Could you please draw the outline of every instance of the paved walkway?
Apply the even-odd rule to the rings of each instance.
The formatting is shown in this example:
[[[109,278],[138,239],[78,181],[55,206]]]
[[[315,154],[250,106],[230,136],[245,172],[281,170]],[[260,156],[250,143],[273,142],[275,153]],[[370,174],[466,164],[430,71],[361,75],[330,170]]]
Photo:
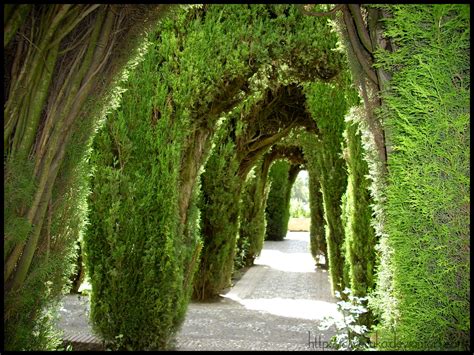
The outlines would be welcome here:
[[[322,350],[323,343],[335,334],[329,331],[319,331],[317,326],[323,317],[336,314],[336,299],[331,296],[328,275],[325,270],[315,269],[315,264],[309,250],[309,232],[289,232],[285,240],[277,242],[266,241],[260,256],[256,259],[255,263],[231,289],[224,293],[219,301],[203,303],[192,302],[189,306],[185,321],[177,338],[177,350]],[[309,337],[312,343],[308,343]]]
[[[219,300],[211,302],[191,302],[184,322],[176,340],[176,350],[322,350],[325,343],[334,334],[330,331],[319,331],[317,326],[323,317],[336,314],[336,299],[331,296],[327,271],[315,269],[313,260],[309,252],[309,232],[289,232],[285,240],[278,242],[266,241],[260,256],[255,260],[255,264],[237,281],[233,287],[223,292]],[[75,295],[65,296],[63,307],[60,312],[59,327],[65,331],[66,337],[79,336],[87,337],[92,334],[87,320],[89,307],[88,298]]]

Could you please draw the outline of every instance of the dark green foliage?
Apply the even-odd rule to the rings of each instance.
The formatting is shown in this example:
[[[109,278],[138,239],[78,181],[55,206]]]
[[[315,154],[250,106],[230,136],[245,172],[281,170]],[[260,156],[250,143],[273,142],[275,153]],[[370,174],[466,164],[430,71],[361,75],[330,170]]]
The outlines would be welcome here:
[[[294,174],[294,168],[290,177],[291,164],[285,160],[279,160],[274,163],[270,169],[269,176],[270,187],[267,200],[267,204],[265,209],[266,223],[266,240],[283,240],[287,233],[290,214],[289,210],[291,193],[291,188],[297,175]]]
[[[266,176],[262,176],[262,169],[263,161],[259,164],[257,164],[252,174],[248,176],[243,188],[240,206],[240,225],[235,262],[236,268],[253,265],[254,260],[259,254],[263,246],[263,242],[265,237],[266,224],[265,215],[265,209],[268,192],[268,188],[266,188]]]
[[[470,5],[397,5],[389,8],[394,17],[386,22],[386,35],[391,37],[398,49],[392,53],[379,52],[378,61],[392,74],[391,89],[384,97],[385,104],[383,111],[390,136],[391,150],[389,157],[389,181],[387,193],[387,237],[381,249],[382,255],[388,255],[388,263],[380,264],[380,287],[373,302],[382,320],[379,336],[392,341],[396,335],[397,343],[387,342],[381,348],[437,350],[468,350],[470,346],[470,258],[470,197],[470,155],[469,151],[470,141]],[[387,268],[393,269],[393,280],[383,280]]]
[[[375,245],[376,244],[375,231],[371,225],[372,211],[370,194],[368,188],[369,182],[366,176],[368,175],[368,167],[366,162],[363,158],[363,153],[360,134],[357,123],[346,120],[346,130],[344,134],[346,147],[344,154],[346,160],[348,172],[348,182],[346,194],[344,223],[345,233],[345,256],[348,267],[348,273],[350,286],[354,295],[359,297],[363,297],[374,288]]]
[[[152,41],[143,61],[130,76],[121,107],[110,116],[105,126],[97,135],[91,160],[94,171],[90,199],[90,226],[84,239],[86,264],[92,284],[91,305],[91,317],[96,331],[114,348],[134,350],[161,349],[169,347],[173,336],[183,319],[190,294],[190,286],[199,252],[199,236],[190,234],[196,229],[192,218],[198,218],[196,211],[190,211],[188,235],[183,235],[184,226],[180,224],[178,201],[180,164],[184,140],[189,125],[183,106],[173,100],[172,89],[178,89],[184,82],[172,81],[175,69],[173,61],[156,72],[156,63],[179,49],[173,32],[163,30],[174,20],[168,18],[163,24],[162,38],[167,45]],[[180,121],[175,118],[176,111],[182,115]],[[178,93],[183,94],[182,88]]]
[[[306,86],[306,92],[308,107],[319,128],[320,133],[314,142],[312,153],[308,152],[307,161],[314,161],[314,166],[318,173],[323,198],[326,234],[328,264],[331,277],[331,283],[333,292],[337,290],[341,291],[345,286],[343,278],[344,257],[342,253],[342,248],[344,241],[344,230],[341,219],[341,198],[346,188],[347,178],[346,166],[342,156],[342,135],[344,128],[344,117],[347,107],[344,87],[317,82]]]
[[[216,295],[224,288],[230,286],[230,279],[233,269],[233,264],[238,228],[238,223],[240,192],[242,184],[237,174],[239,164],[235,156],[235,144],[232,139],[227,137],[227,129],[232,130],[225,124],[220,133],[216,138],[217,143],[210,156],[205,166],[205,170],[201,176],[202,182],[202,194],[199,206],[201,213],[201,230],[203,242],[203,246],[201,262],[194,285],[194,298],[201,300],[210,298]]]
[[[85,239],[85,253],[92,286],[91,305],[91,317],[94,323],[94,329],[106,340],[118,348],[133,349],[158,349],[167,347],[170,337],[183,317],[187,302],[183,288],[183,261],[180,256],[180,249],[190,246],[181,245],[179,232],[177,199],[181,133],[182,127],[171,122],[169,111],[162,112],[162,117],[153,128],[148,107],[137,100],[134,85],[140,85],[142,97],[146,97],[143,80],[153,84],[151,72],[146,66],[152,63],[147,57],[144,65],[139,67],[130,80],[129,89],[124,97],[124,103],[130,111],[118,110],[108,121],[106,126],[96,137],[94,151],[91,160],[95,168],[90,199],[90,227]],[[163,86],[154,89],[159,93]],[[167,97],[161,92],[162,101]]]
[[[231,30],[230,34],[235,35],[243,54],[249,54],[250,59],[244,59],[239,68],[245,69],[247,64],[252,68],[258,69],[257,75],[249,80],[250,93],[237,110],[236,122],[232,124],[232,128],[228,133],[230,140],[220,139],[214,141],[216,153],[222,150],[229,154],[230,145],[235,145],[235,156],[227,155],[227,167],[214,162],[206,165],[206,172],[209,176],[223,176],[226,180],[233,181],[245,180],[246,176],[253,166],[273,144],[290,132],[291,128],[297,124],[305,125],[309,127],[315,124],[304,111],[304,96],[295,82],[317,78],[330,79],[339,71],[341,54],[331,50],[335,45],[335,38],[326,22],[319,22],[304,16],[293,6],[283,5],[230,6],[210,6],[208,11],[221,11],[219,16],[223,21],[228,17],[226,28]],[[214,296],[224,287],[228,286],[235,244],[234,226],[237,226],[238,209],[234,216],[234,205],[226,209],[219,205],[208,210],[220,212],[205,213],[202,209],[203,217],[201,227],[204,243],[200,271],[196,279],[194,292],[195,298],[202,299]],[[210,182],[210,177],[203,184],[203,207],[221,200],[212,196],[220,193],[221,186],[215,181]],[[325,42],[320,51],[307,51],[301,50],[319,41]],[[235,190],[230,189],[224,193],[234,193],[231,200],[240,192],[241,184],[236,182]],[[229,228],[227,235],[221,237],[223,225]],[[239,164],[236,178],[233,168],[234,163]],[[231,201],[227,200],[223,206],[227,206]],[[207,121],[206,127],[213,126]],[[214,168],[223,169],[212,172]]]
[[[318,256],[321,255],[325,258],[325,263],[327,267],[327,246],[325,236],[325,229],[323,201],[320,184],[318,178],[317,172],[311,169],[308,174],[309,178],[309,187],[310,217],[310,241],[311,253],[317,263],[321,263]]]

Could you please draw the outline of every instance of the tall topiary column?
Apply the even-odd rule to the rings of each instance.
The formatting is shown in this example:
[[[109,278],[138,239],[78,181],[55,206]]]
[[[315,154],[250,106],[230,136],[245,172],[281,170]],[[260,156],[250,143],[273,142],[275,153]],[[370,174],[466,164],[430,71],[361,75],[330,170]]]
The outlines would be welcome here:
[[[376,253],[375,249],[376,241],[375,232],[371,222],[372,216],[371,199],[369,191],[368,170],[367,162],[364,160],[359,129],[358,124],[353,121],[347,121],[346,130],[344,134],[346,148],[344,155],[346,160],[348,171],[348,184],[346,193],[345,224],[345,255],[348,268],[350,286],[353,292],[356,296],[363,297],[372,290],[375,284],[374,271],[375,273],[375,259]]]
[[[324,225],[325,227],[324,215],[323,200],[321,190],[321,186],[318,177],[318,173],[312,169],[308,169],[309,183],[310,220],[310,242],[311,254],[318,264],[322,263],[319,256],[323,256],[325,260],[325,264],[326,268],[328,264],[327,255],[327,246],[325,236],[325,232]]]
[[[262,159],[255,167],[254,172],[248,177],[243,189],[240,205],[240,226],[237,247],[239,253],[236,257],[236,264],[238,267],[251,266],[263,247],[263,243],[265,235],[266,224],[265,215],[265,209],[268,193],[267,182],[268,169],[265,170],[266,160]]]
[[[315,168],[318,172],[323,200],[326,230],[327,255],[333,293],[337,290],[341,291],[346,285],[343,278],[344,260],[343,247],[345,235],[341,217],[341,198],[346,189],[347,179],[346,165],[342,155],[342,146],[344,126],[344,117],[347,107],[344,83],[341,79],[338,84],[334,85],[318,82],[306,85],[307,105],[318,126],[319,133],[316,139],[309,137],[314,143],[314,152],[308,155],[308,160],[313,159]]]
[[[201,300],[211,298],[219,293],[224,288],[230,286],[230,278],[232,274],[234,256],[238,231],[239,202],[242,183],[237,174],[239,163],[235,156],[236,152],[235,145],[231,137],[227,137],[227,123],[231,128],[233,121],[226,123],[216,138],[216,144],[205,166],[205,170],[201,176],[202,194],[199,203],[201,214],[201,232],[203,243],[202,257],[194,284],[194,298]]]
[[[270,188],[267,200],[267,205],[265,211],[267,224],[266,233],[266,240],[283,240],[287,233],[290,214],[289,210],[290,206],[291,188],[296,178],[298,173],[302,168],[298,165],[292,165],[285,160],[281,160],[275,162],[270,169],[269,177],[270,183]]]

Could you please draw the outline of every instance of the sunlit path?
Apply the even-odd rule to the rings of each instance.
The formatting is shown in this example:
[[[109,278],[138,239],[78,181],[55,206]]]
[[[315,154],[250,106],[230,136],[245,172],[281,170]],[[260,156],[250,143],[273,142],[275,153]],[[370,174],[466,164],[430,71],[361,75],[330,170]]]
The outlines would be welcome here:
[[[285,240],[277,242],[266,241],[260,256],[256,259],[255,263],[231,289],[221,295],[222,299],[216,302],[190,303],[185,322],[177,338],[177,350],[322,350],[323,342],[328,340],[332,334],[318,331],[317,325],[324,316],[336,315],[336,301],[331,295],[327,272],[314,267],[314,262],[309,251],[309,233],[289,232]],[[309,334],[313,342],[315,338],[321,340],[321,347],[308,345]]]

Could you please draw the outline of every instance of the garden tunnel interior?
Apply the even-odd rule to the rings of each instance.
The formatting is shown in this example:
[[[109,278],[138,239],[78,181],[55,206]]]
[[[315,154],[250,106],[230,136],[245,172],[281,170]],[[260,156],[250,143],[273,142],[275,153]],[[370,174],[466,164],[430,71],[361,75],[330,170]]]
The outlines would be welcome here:
[[[395,324],[398,338],[424,349],[469,348],[469,210],[469,153],[456,147],[469,146],[469,5],[416,5],[417,12],[406,6],[314,5],[75,5],[5,5],[4,41],[4,185],[5,189],[4,316],[6,349],[56,349],[60,340],[54,333],[51,315],[64,292],[69,291],[79,255],[91,282],[91,319],[95,330],[112,348],[134,350],[167,349],[183,321],[189,301],[210,299],[229,286],[233,270],[252,265],[265,240],[281,240],[287,232],[291,187],[299,171],[308,170],[311,218],[310,245],[316,263],[324,255],[333,292],[349,287],[358,296],[370,295],[370,314],[360,321],[391,340]],[[436,36],[415,31],[419,23],[436,32]],[[439,343],[433,346],[429,337],[438,333]],[[433,156],[432,136],[440,138]],[[435,121],[425,118],[438,111]],[[417,175],[410,173],[416,163]]]

